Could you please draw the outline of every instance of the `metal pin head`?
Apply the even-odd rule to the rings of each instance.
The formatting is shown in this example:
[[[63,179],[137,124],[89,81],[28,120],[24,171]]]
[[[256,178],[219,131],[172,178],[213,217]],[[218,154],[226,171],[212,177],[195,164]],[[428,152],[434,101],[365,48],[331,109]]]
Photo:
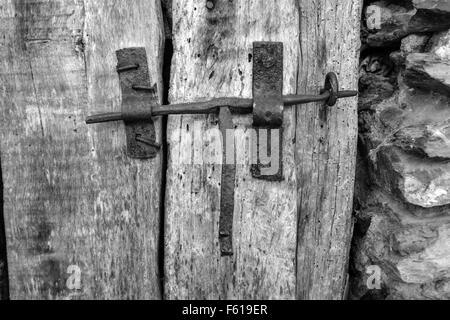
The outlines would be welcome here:
[[[206,5],[207,9],[211,10],[214,9],[215,5],[213,1],[212,0],[208,0],[206,3]]]

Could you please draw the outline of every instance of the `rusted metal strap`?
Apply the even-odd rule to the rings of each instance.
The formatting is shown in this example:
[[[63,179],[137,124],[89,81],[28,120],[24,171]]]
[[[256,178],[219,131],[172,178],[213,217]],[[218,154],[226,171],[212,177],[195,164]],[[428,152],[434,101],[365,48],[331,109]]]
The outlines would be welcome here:
[[[257,132],[256,150],[251,150],[257,154],[253,156],[256,162],[252,164],[251,172],[254,178],[262,179],[272,181],[279,181],[283,179],[282,171],[282,136],[283,108],[284,104],[283,97],[283,43],[277,42],[255,42],[253,46],[253,53],[254,57],[253,64],[253,125]],[[269,163],[265,159],[272,159]],[[271,163],[275,160],[278,163]]]
[[[253,64],[253,126],[257,127],[272,128],[280,128],[283,122],[283,98],[282,94],[283,88],[283,43],[279,42],[255,42],[253,45],[253,53],[254,57]]]
[[[230,109],[227,107],[220,108],[219,117],[219,126],[223,139],[223,152],[222,163],[221,186],[221,196],[219,226],[219,238],[221,253],[222,256],[229,256],[233,254],[232,241],[233,218],[234,212],[235,179],[236,169],[234,154],[235,154],[234,150],[228,150],[226,146],[232,145],[234,148],[234,143],[230,144],[226,139],[234,139],[234,136],[229,136],[226,131],[234,128]],[[231,155],[233,159],[229,159]]]
[[[118,59],[117,71],[119,74],[120,84],[122,92],[122,113],[127,120],[125,120],[127,147],[127,155],[132,158],[142,159],[155,158],[159,147],[155,140],[156,138],[154,124],[151,118],[143,119],[139,117],[133,117],[130,115],[139,114],[147,114],[151,115],[151,108],[158,103],[156,86],[150,87],[151,81],[148,69],[148,63],[145,48],[136,47],[138,48],[127,48],[116,51],[117,61]],[[135,88],[145,88],[145,90],[137,89]]]

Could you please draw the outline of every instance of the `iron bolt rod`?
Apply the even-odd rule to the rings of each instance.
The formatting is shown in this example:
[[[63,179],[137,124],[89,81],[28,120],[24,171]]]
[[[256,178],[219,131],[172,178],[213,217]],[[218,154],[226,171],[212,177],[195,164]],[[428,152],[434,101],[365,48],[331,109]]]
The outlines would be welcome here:
[[[121,112],[115,112],[93,115],[86,118],[86,123],[90,124],[122,120],[129,121],[145,120],[155,116],[182,114],[204,114],[217,113],[219,107],[229,107],[232,112],[241,114],[252,113],[253,107],[253,99],[239,98],[216,98],[203,102],[185,103],[156,106],[152,106],[150,111],[137,111],[131,114],[125,114]],[[318,95],[287,95],[283,96],[283,105],[290,106],[315,102],[325,101],[329,99],[330,95],[330,91],[326,91]],[[339,91],[337,95],[340,98],[352,97],[358,95],[357,91]]]

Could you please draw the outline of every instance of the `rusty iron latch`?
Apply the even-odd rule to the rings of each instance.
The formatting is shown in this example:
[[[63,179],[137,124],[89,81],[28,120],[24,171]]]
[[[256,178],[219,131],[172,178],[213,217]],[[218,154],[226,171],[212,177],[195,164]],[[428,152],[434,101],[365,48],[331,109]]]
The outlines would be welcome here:
[[[324,87],[318,95],[282,95],[283,87],[283,44],[279,42],[253,42],[253,99],[229,97],[211,99],[203,102],[157,105],[156,86],[151,87],[145,48],[126,48],[116,52],[118,61],[117,71],[119,72],[122,94],[122,111],[93,115],[86,118],[86,123],[90,124],[121,120],[125,122],[127,139],[128,157],[143,159],[154,158],[160,146],[155,140],[155,131],[152,118],[157,116],[183,114],[210,114],[215,113],[219,115],[219,127],[225,140],[227,130],[233,128],[232,113],[246,114],[253,113],[253,125],[256,129],[257,137],[256,163],[252,164],[251,171],[253,177],[273,181],[279,181],[283,179],[281,142],[282,138],[283,112],[284,106],[292,106],[315,102],[323,102],[329,106],[334,106],[339,98],[353,97],[357,95],[357,91],[339,91],[339,86],[336,74],[331,72],[326,75]],[[222,169],[220,218],[219,219],[219,237],[222,256],[228,256],[233,254],[232,245],[232,229],[234,206],[235,164],[227,164],[223,161]],[[279,150],[277,172],[265,173],[265,165],[261,160],[262,154],[266,155],[271,143],[271,134],[277,134]],[[260,131],[266,133],[268,141],[266,145],[267,151],[259,145],[259,137]],[[223,155],[225,160],[225,148],[223,148]]]

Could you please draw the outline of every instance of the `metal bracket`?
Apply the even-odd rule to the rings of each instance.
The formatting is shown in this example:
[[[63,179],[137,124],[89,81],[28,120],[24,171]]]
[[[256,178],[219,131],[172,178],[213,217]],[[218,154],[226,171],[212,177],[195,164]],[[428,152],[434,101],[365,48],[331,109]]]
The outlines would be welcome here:
[[[282,126],[283,120],[283,99],[282,95],[283,87],[283,43],[279,42],[255,42],[253,46],[253,126],[267,128],[278,128]]]
[[[127,48],[116,51],[117,61],[118,59],[117,72],[119,73],[120,85],[122,93],[122,114],[146,113],[147,112],[151,114],[151,108],[158,103],[156,85],[150,88],[150,79],[146,52],[145,48]],[[125,121],[127,145],[127,153],[130,158],[142,159],[155,158],[159,147],[155,142],[156,136],[153,120],[128,117]]]
[[[283,91],[283,43],[279,42],[254,42],[253,47],[253,125],[256,129],[256,144],[256,150],[251,151],[255,153],[252,158],[257,162],[252,164],[251,171],[254,178],[262,179],[272,181],[280,181],[283,179],[282,158],[282,134],[283,112],[284,106],[282,93]],[[276,159],[278,163],[268,163],[262,158]],[[278,154],[274,158],[271,150],[277,150]]]

